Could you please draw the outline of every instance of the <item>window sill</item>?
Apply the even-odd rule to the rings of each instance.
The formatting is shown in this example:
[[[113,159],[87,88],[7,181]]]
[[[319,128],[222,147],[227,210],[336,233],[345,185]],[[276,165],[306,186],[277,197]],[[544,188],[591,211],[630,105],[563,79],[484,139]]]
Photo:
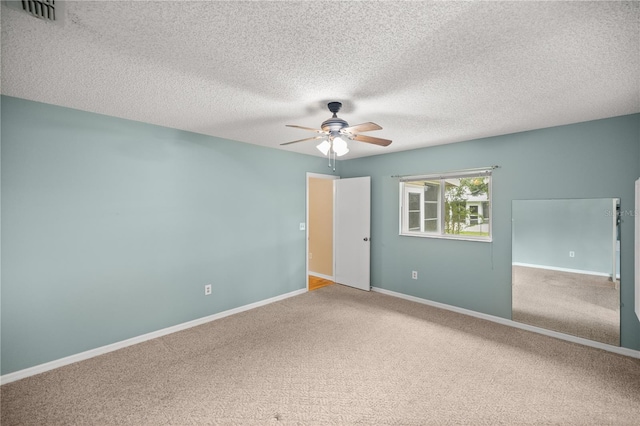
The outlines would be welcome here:
[[[465,241],[488,242],[492,242],[492,236],[486,237],[462,236],[452,235],[432,234],[420,233],[404,232],[400,232],[399,235],[402,236],[437,239],[458,240]]]

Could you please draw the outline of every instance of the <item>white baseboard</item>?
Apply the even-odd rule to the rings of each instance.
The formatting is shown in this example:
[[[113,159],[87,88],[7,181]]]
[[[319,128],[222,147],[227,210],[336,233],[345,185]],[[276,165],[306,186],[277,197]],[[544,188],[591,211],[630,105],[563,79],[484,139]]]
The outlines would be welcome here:
[[[146,341],[200,325],[238,313],[246,311],[305,293],[307,289],[302,289],[239,307],[156,331],[73,355],[1,376],[0,377],[0,384],[5,384],[61,367]],[[439,308],[487,320],[501,324],[534,332],[572,342],[640,359],[640,351],[614,346],[521,323],[503,318],[416,297],[372,286],[372,291]]]
[[[309,270],[308,275],[332,281],[334,281],[334,276],[331,276],[315,272]]]
[[[35,366],[0,376],[0,384],[2,385],[57,368],[94,357],[143,342],[200,325],[235,314],[299,295],[308,292],[305,288],[239,307],[187,322],[107,345],[76,354]]]
[[[568,341],[631,357],[640,359],[640,351],[622,347],[615,346],[579,337],[537,327],[507,319],[466,309],[417,297],[380,288],[372,287],[372,291],[391,296],[435,307],[478,318],[513,327]]]
[[[531,264],[519,262],[513,262],[512,265],[532,268],[539,269],[551,270],[556,271],[573,273],[589,275],[606,277],[610,277],[611,274],[600,272],[584,270],[566,268],[543,265]]]

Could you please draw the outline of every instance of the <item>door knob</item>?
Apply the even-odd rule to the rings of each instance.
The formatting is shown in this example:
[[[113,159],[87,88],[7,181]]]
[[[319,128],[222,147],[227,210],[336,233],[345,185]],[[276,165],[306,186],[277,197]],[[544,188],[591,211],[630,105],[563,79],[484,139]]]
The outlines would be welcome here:
[[[365,241],[369,241],[369,238],[365,237],[364,240]]]

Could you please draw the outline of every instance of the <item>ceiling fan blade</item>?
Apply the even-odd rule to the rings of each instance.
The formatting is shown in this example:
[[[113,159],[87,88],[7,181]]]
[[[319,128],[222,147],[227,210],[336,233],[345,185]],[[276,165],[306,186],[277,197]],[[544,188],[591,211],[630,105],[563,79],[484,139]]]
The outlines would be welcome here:
[[[297,128],[305,130],[307,130],[319,133],[324,133],[324,131],[323,130],[306,127],[302,126],[294,125],[284,125],[287,127]]]
[[[372,122],[366,122],[368,123],[364,123],[352,126],[342,129],[344,131],[352,133],[359,133],[377,130],[382,130],[382,127]]]
[[[285,143],[279,144],[282,146],[300,142],[311,140],[313,140],[322,139],[326,137],[324,135],[313,137],[297,140]]]
[[[353,135],[352,139],[357,141],[369,143],[378,145],[383,146],[387,146],[391,144],[392,142],[391,140],[373,137],[362,135]]]

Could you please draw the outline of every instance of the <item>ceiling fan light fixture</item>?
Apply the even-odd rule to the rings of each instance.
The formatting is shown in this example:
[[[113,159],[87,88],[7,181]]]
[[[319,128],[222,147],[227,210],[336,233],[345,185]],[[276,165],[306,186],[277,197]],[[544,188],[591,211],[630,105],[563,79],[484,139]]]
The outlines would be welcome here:
[[[326,140],[323,141],[323,142],[318,145],[317,144],[317,149],[325,155],[325,156],[328,155],[329,151],[331,148],[331,144]]]
[[[348,153],[349,151],[347,144],[343,139],[339,137],[335,137],[333,140],[333,150],[336,154],[339,157],[344,155]]]

